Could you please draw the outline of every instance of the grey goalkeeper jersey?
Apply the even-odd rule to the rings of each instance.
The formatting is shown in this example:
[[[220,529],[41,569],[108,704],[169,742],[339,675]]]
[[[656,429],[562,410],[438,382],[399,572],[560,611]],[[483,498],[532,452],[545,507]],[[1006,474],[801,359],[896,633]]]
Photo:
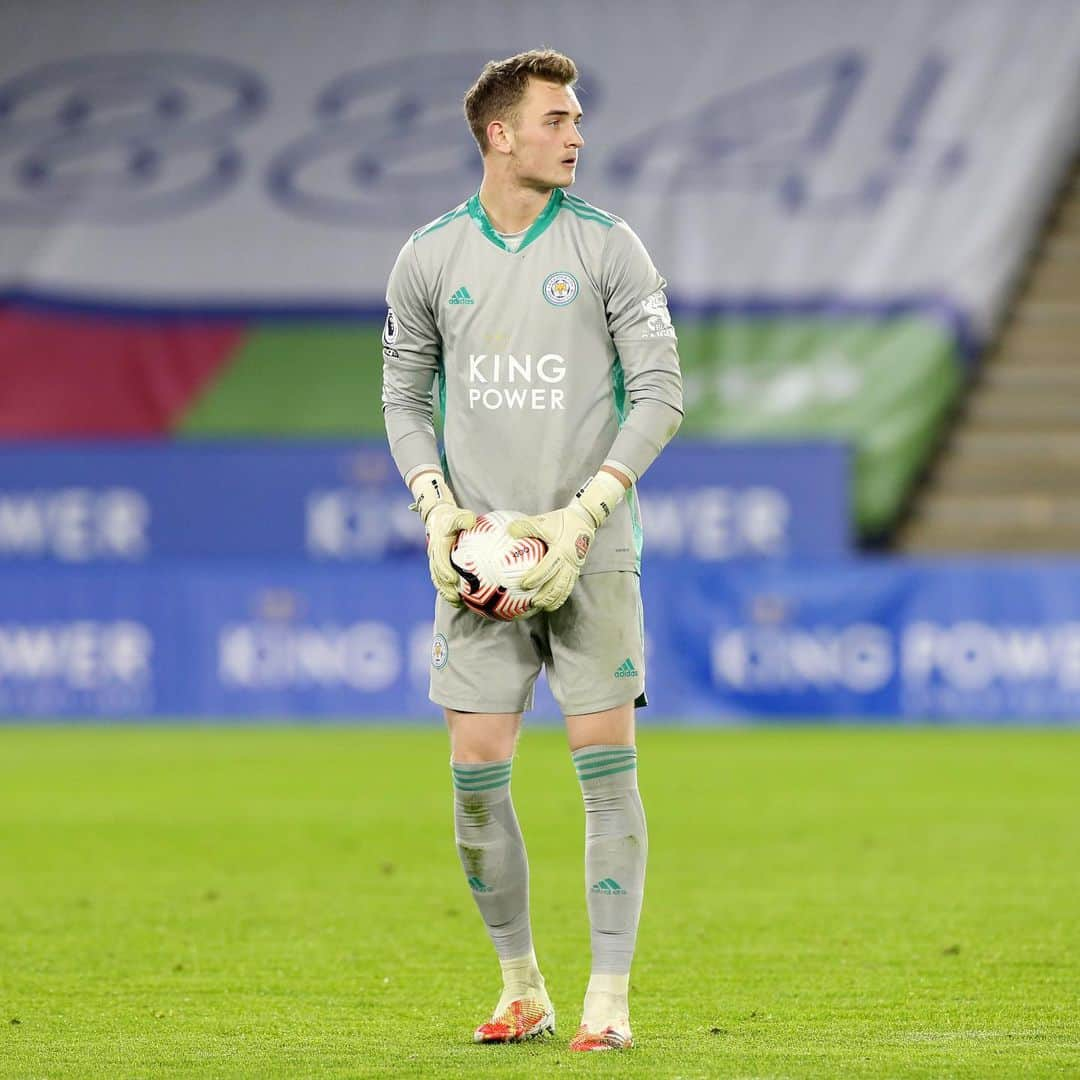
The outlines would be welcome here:
[[[434,393],[443,416],[444,470],[460,505],[479,512],[493,509],[540,513],[566,505],[584,481],[609,457],[639,477],[678,428],[682,412],[681,382],[675,335],[664,294],[665,284],[636,235],[623,221],[558,188],[515,252],[510,252],[492,226],[477,196],[414,233],[401,250],[389,280],[383,344],[383,409],[391,450],[401,474],[439,461],[433,423]],[[633,489],[597,534],[583,572],[640,569],[641,531]]]

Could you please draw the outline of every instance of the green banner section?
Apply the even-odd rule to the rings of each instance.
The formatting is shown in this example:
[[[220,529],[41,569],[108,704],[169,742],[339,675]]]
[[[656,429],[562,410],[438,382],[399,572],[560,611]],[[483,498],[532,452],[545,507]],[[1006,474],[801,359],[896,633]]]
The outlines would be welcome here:
[[[691,325],[679,322],[686,416],[682,432],[726,438],[752,438],[824,436],[849,442],[855,449],[853,500],[857,526],[864,537],[884,533],[896,518],[908,490],[929,453],[960,386],[962,374],[953,339],[946,328],[928,317],[908,316],[889,319],[780,316],[771,318],[733,317]]]
[[[678,324],[685,385],[684,433],[733,439],[819,436],[840,439],[855,446],[854,504],[858,529],[865,537],[884,533],[896,518],[908,490],[931,449],[961,382],[961,370],[948,329],[933,320],[912,315],[885,320],[863,317],[726,317]],[[179,434],[200,437],[329,437],[382,436],[380,326],[305,325],[254,329],[229,367],[186,416]]]
[[[182,422],[176,434],[202,438],[243,437],[349,437],[382,435],[381,396],[381,322],[361,325],[323,324],[294,324],[283,327],[253,327],[239,351],[222,374],[195,403]]]

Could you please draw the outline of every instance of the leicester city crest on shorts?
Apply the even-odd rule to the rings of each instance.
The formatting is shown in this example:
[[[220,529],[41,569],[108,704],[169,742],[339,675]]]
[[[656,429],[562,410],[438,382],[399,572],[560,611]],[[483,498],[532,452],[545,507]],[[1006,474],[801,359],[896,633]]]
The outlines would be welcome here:
[[[555,306],[565,306],[571,303],[577,296],[580,287],[577,280],[570,272],[560,271],[548,275],[543,284],[543,295],[548,302]]]
[[[431,662],[433,667],[437,669],[441,669],[446,666],[448,659],[448,646],[446,637],[441,633],[437,633],[434,637],[432,645],[431,656]]]

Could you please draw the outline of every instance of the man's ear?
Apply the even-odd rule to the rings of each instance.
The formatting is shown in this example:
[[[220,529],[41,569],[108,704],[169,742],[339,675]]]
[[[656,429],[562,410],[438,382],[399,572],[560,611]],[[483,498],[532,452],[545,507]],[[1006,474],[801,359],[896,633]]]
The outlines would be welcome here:
[[[508,124],[501,120],[493,120],[487,125],[486,132],[490,146],[497,152],[503,154],[509,154],[513,148],[513,137],[512,132]]]

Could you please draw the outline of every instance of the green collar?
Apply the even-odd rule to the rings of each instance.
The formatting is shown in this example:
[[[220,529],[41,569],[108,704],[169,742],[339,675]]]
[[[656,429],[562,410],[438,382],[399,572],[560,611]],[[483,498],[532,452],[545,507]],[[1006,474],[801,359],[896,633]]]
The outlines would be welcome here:
[[[563,202],[564,195],[562,188],[555,188],[552,193],[544,209],[529,228],[517,250],[521,252],[544,232],[554,219]],[[469,215],[486,238],[502,250],[508,250],[506,245],[493,227],[479,199],[478,192],[469,199],[467,206]]]

